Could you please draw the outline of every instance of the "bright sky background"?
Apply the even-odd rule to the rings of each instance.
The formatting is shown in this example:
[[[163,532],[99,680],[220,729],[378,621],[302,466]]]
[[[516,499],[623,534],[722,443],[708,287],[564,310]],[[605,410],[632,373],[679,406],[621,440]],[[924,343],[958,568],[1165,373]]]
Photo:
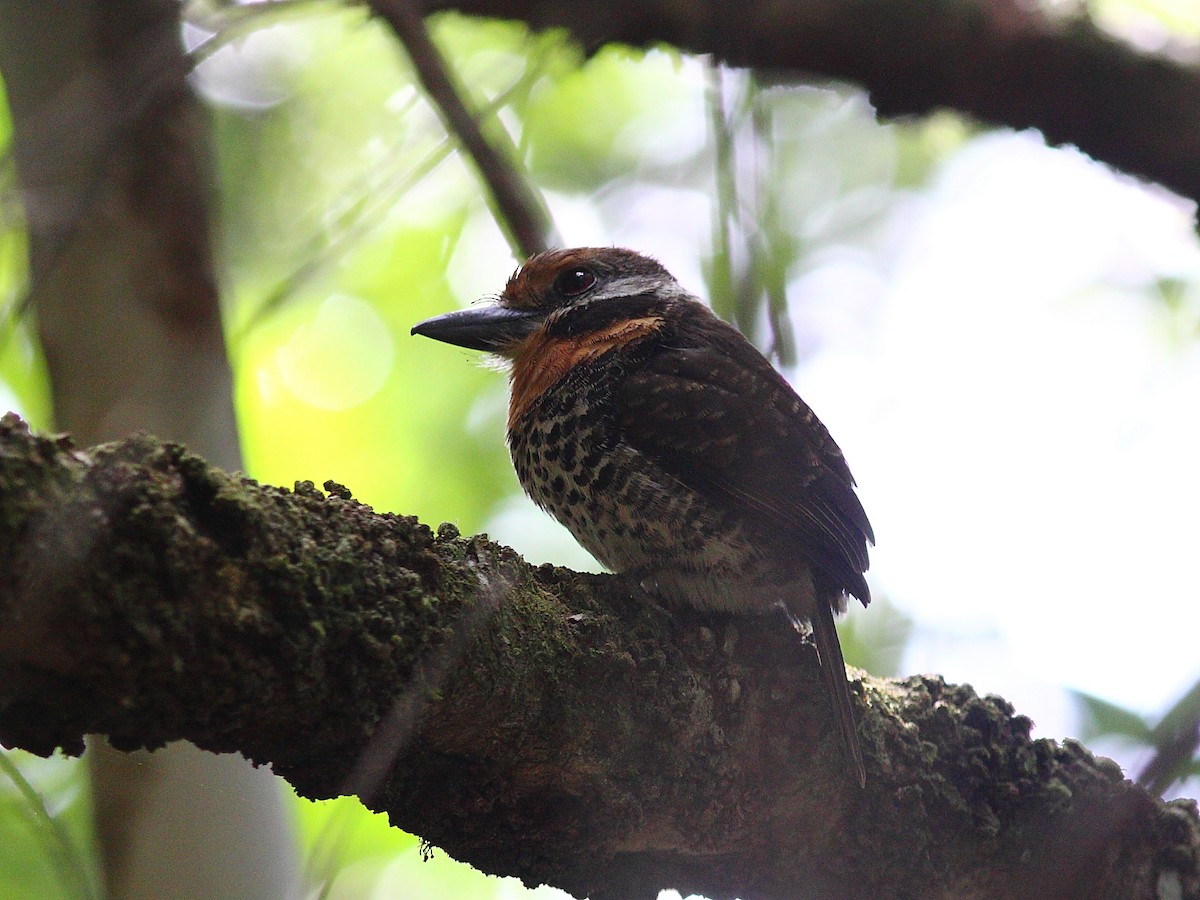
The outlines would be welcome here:
[[[1165,303],[1147,298],[1145,286],[1166,276],[1200,282],[1200,253],[1188,208],[1112,175],[1076,153],[1048,150],[1031,136],[995,134],[954,156],[938,177],[931,197],[893,238],[901,245],[894,271],[882,274],[879,303],[864,333],[835,332],[796,383],[825,414],[855,467],[880,538],[874,566],[876,584],[930,630],[911,646],[906,669],[941,673],[1008,696],[1052,737],[1072,732],[1060,699],[1046,685],[1065,684],[1146,712],[1162,710],[1200,676],[1200,599],[1191,569],[1200,543],[1200,417],[1200,344],[1173,340]],[[806,298],[816,305],[837,302],[832,289]]]

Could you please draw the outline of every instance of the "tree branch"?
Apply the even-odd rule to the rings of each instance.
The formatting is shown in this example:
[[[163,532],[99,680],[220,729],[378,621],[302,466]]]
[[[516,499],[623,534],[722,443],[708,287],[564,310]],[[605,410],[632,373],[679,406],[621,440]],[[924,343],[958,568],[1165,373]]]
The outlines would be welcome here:
[[[1149,897],[1166,880],[1184,897],[1200,897],[1200,823],[1194,803],[1161,803],[1075,744],[1030,740],[1030,723],[1003,701],[929,676],[854,681],[869,780],[864,792],[845,771],[812,650],[770,616],[742,618],[663,610],[617,578],[527,566],[511,551],[444,526],[436,536],[412,518],[376,514],[330,482],[327,496],[302,483],[293,493],[223,473],[179,446],[137,438],[79,453],[66,440],[35,436],[12,414],[0,421],[0,741],[39,753],[80,751],[83,733],[102,732],[121,748],[152,747],[179,738],[269,764],[308,797],[354,793],[399,825],[488,872],[553,884],[596,899],[647,896],[668,885],[714,897],[881,896],[946,897]]]
[[[414,0],[370,0],[371,9],[389,25],[406,50],[422,87],[439,112],[449,132],[455,135],[473,161],[492,198],[500,224],[511,234],[514,254],[522,259],[542,251],[559,240],[545,204],[532,183],[512,160],[506,158],[485,136],[477,118],[466,106],[442,57],[429,35]]]
[[[990,0],[950,0],[912,3],[899,0],[713,0],[683,4],[669,0],[614,0],[604,3],[563,0],[423,0],[426,11],[453,8],[469,14],[524,20],[535,28],[562,27],[571,31],[590,51],[613,41],[645,46],[666,42],[691,53],[710,54],[731,65],[786,72],[792,77],[808,72],[863,84],[882,116],[924,115],[939,108],[951,108],[994,124],[1039,129],[1051,144],[1069,144],[1128,173],[1154,180],[1185,196],[1200,201],[1200,66],[1142,52],[1100,30],[1088,17],[1050,17],[1031,4]]]

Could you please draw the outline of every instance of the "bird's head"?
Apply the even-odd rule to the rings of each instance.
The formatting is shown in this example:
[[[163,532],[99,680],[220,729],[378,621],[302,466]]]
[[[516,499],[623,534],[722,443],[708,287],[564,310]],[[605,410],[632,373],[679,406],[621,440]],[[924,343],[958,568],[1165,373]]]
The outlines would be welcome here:
[[[487,351],[516,361],[533,350],[544,355],[548,343],[597,349],[619,345],[661,325],[663,310],[674,301],[690,297],[658,262],[629,250],[616,248],[578,248],[543,252],[532,257],[511,276],[495,304],[451,312],[417,323],[412,333],[472,349]]]

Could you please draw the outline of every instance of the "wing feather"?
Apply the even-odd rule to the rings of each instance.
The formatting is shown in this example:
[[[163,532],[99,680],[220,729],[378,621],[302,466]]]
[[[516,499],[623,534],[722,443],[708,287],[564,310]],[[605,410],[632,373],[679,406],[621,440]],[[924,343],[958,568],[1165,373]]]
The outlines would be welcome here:
[[[773,533],[789,534],[821,573],[867,604],[870,595],[862,574],[868,567],[867,545],[874,537],[845,459],[825,428],[789,385],[737,331],[713,318],[704,322],[705,334],[692,336],[685,331],[653,347],[621,383],[616,401],[623,435],[633,448],[655,459],[683,483],[718,502],[732,505]]]

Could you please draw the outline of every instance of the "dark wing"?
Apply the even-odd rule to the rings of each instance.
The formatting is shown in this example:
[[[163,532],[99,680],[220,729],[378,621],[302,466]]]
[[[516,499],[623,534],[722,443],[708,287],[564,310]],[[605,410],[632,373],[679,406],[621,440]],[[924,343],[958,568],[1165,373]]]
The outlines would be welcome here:
[[[786,531],[819,572],[867,604],[870,594],[862,574],[868,568],[867,543],[874,540],[870,524],[854,490],[854,481],[839,449],[815,415],[771,365],[736,330],[705,314],[700,322],[656,343],[622,381],[616,398],[618,421],[630,446],[655,459],[683,483],[724,506],[732,505],[775,532]]]

